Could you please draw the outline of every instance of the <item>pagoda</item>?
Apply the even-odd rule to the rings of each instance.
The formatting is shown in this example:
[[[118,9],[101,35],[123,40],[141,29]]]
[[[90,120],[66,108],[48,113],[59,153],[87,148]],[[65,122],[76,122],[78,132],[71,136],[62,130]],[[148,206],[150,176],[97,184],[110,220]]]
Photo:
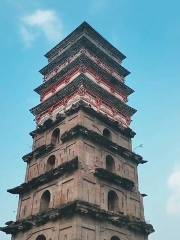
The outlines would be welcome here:
[[[130,128],[131,118],[136,110],[127,105],[128,96],[133,93],[132,89],[125,84],[125,77],[131,73],[122,66],[122,62],[126,57],[98,33],[88,24],[88,23],[84,22],[44,56],[48,59],[48,64],[40,70],[44,80],[42,84],[34,90],[40,97],[40,103],[29,111],[35,116],[36,124],[36,129],[31,132],[33,143],[32,151],[22,157],[27,164],[25,182],[18,186],[7,190],[10,194],[19,194],[19,202],[16,220],[7,222],[5,226],[0,230],[11,235],[13,240],[147,240],[149,234],[154,231],[153,226],[144,220],[143,200],[144,194],[139,193],[137,166],[146,162],[141,156],[132,151],[132,139],[136,133]]]

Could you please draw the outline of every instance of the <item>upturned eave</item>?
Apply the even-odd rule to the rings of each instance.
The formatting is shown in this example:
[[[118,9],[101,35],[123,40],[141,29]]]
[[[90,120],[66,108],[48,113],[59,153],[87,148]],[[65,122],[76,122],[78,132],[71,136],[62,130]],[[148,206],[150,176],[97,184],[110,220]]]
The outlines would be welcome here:
[[[35,116],[42,113],[46,111],[55,104],[56,104],[67,96],[72,94],[76,92],[79,88],[83,86],[87,91],[92,92],[93,96],[95,94],[99,97],[107,104],[114,107],[118,112],[124,115],[129,117],[136,113],[136,110],[123,102],[112,94],[105,90],[100,86],[93,82],[93,81],[83,74],[80,74],[79,76],[74,79],[74,80],[61,90],[54,95],[48,98],[48,99],[29,110]]]
[[[81,53],[81,55],[70,63],[65,67],[58,73],[53,77],[46,81],[34,90],[37,93],[41,95],[42,94],[48,90],[50,88],[51,88],[58,83],[60,83],[64,78],[68,78],[69,75],[74,72],[78,69],[83,68],[91,69],[95,72],[97,72],[99,77],[100,77],[108,83],[110,84],[116,89],[123,92],[128,96],[134,92],[134,90],[129,87],[123,82],[122,82],[114,76],[113,76],[104,69],[101,66],[94,62],[87,56],[83,53]]]
[[[82,110],[86,113],[90,114],[91,116],[95,117],[101,121],[102,121],[110,127],[115,130],[122,134],[124,136],[128,138],[133,138],[136,134],[132,129],[128,127],[124,127],[118,122],[114,120],[109,118],[108,116],[103,114],[103,113],[95,111],[94,109],[85,102],[81,100],[80,101],[74,104],[67,110],[62,114],[58,113],[56,116],[55,120],[53,120],[50,118],[46,120],[43,124],[43,125],[38,126],[37,129],[36,129],[29,133],[33,138],[38,134],[44,133],[47,130],[55,126],[59,123],[63,121],[64,121],[65,118],[74,114]]]
[[[73,45],[52,61],[50,62],[38,72],[42,73],[40,74],[46,75],[56,67],[59,65],[61,65],[67,61],[67,59],[72,57],[83,50],[88,51],[88,53],[96,58],[97,58],[107,65],[108,66],[117,71],[121,75],[124,77],[128,76],[131,73],[126,69],[119,63],[114,60],[104,52],[88,39],[84,36],[81,37],[83,38],[78,39],[78,41],[73,44]]]
[[[121,61],[125,59],[126,57],[125,55],[116,48],[100,34],[86,22],[85,21],[81,24],[72,32],[64,39],[53,48],[44,55],[45,57],[50,58],[51,58],[56,55],[57,52],[62,50],[68,46],[69,44],[70,43],[74,41],[80,36],[85,33],[97,42],[97,44],[100,43],[106,49],[115,57]]]

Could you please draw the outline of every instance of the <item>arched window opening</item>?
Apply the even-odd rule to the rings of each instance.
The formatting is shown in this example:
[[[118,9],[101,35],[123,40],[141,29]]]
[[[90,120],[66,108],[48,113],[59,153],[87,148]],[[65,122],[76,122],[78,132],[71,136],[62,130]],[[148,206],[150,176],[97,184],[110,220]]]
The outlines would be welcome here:
[[[113,240],[120,240],[120,238],[116,236],[114,236],[110,239]]]
[[[106,138],[111,140],[111,133],[106,127],[103,131],[103,136],[106,137]]]
[[[116,193],[117,192],[111,191],[109,191],[108,196],[108,210],[111,211],[115,212],[119,210],[119,205],[118,207],[119,201],[118,197]]]
[[[51,144],[55,145],[59,143],[60,139],[60,132],[59,128],[58,128],[54,130],[51,137]]]
[[[36,239],[37,240],[46,240],[46,237],[42,234],[43,235],[39,235]]]
[[[106,155],[106,169],[111,172],[114,172],[115,168],[115,164],[114,160],[112,156],[108,155],[107,157]]]
[[[42,194],[40,201],[40,212],[44,212],[48,210],[49,209],[49,205],[51,196],[50,192],[47,190]]]
[[[47,161],[46,167],[46,171],[50,171],[54,169],[55,165],[55,156],[53,155],[49,157]]]

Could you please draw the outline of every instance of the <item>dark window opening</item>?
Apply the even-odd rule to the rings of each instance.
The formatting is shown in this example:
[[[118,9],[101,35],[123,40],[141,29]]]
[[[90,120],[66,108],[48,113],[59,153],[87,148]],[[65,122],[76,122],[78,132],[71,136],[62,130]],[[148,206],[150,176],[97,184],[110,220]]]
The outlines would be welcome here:
[[[53,155],[49,157],[47,161],[46,167],[46,171],[50,171],[54,169],[55,165],[55,156]]]
[[[58,128],[54,130],[52,134],[51,140],[51,144],[55,145],[59,143],[60,139],[60,131]]]
[[[106,127],[103,131],[103,136],[111,140],[111,133]]]
[[[49,205],[51,196],[50,192],[48,190],[44,192],[41,197],[40,202],[40,212],[44,212],[48,210],[49,209]]]
[[[112,191],[109,191],[108,196],[108,210],[113,212],[117,212],[119,209],[119,205],[118,207],[119,203],[119,200],[117,195],[116,192]]]
[[[116,236],[114,236],[110,239],[113,240],[120,240],[120,238]]]
[[[46,237],[42,234],[43,235],[39,235],[36,239],[37,240],[46,240]]]
[[[113,157],[112,158],[109,154],[107,157],[106,155],[106,169],[111,172],[114,172],[115,168],[115,163]]]

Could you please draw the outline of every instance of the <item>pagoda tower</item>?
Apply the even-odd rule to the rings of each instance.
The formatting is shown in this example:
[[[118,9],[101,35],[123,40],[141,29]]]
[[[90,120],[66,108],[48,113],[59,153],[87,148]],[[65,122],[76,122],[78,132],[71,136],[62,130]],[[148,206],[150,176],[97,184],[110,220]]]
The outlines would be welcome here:
[[[149,234],[154,231],[153,226],[145,222],[143,206],[143,195],[139,191],[137,166],[146,162],[143,158],[132,151],[132,139],[136,134],[130,129],[131,117],[137,111],[127,104],[128,96],[133,93],[132,89],[125,84],[125,78],[130,72],[124,68],[121,64],[126,57],[99,34],[88,23],[84,22],[44,56],[48,59],[48,64],[40,72],[44,78],[43,83],[34,90],[39,94],[41,102],[30,110],[36,120],[36,129],[30,133],[33,139],[32,151],[24,156],[23,160],[27,163],[25,182],[18,186],[8,190],[9,194],[19,194],[19,202],[16,221],[10,221],[0,230],[12,235],[12,240],[147,240]]]

